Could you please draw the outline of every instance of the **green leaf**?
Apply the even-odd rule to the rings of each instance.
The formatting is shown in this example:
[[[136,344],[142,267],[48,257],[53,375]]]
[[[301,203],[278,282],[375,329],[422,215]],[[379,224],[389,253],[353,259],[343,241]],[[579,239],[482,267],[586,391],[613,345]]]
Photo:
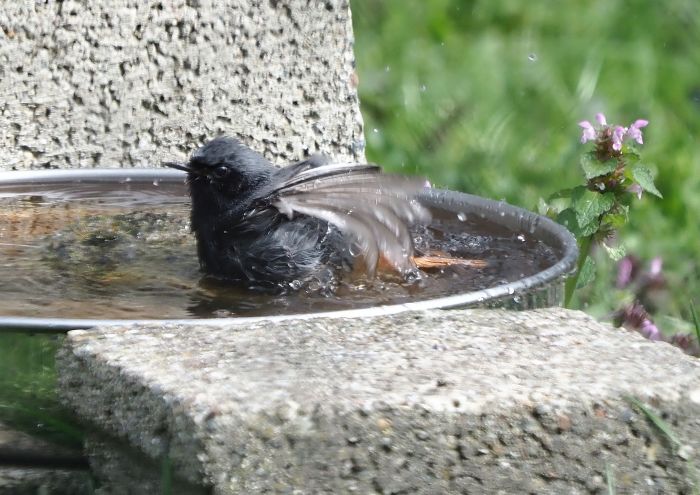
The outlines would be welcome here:
[[[583,237],[590,236],[594,234],[600,230],[600,226],[597,222],[592,222],[583,226],[579,226],[579,230],[580,234],[577,237]]]
[[[635,181],[641,186],[643,190],[652,194],[660,198],[663,197],[656,187],[654,183],[654,178],[652,172],[648,168],[641,166],[636,166],[632,171],[632,176]]]
[[[574,236],[578,238],[580,229],[578,225],[574,211],[570,208],[566,208],[560,212],[557,216],[556,221],[560,224],[567,228]]]
[[[548,197],[546,201],[541,199],[538,205],[538,210],[541,214],[545,214],[551,218],[556,219],[557,215],[571,205],[571,199],[572,189],[568,188],[556,192]],[[542,206],[546,206],[546,213],[542,213]]]
[[[567,188],[556,192],[551,195],[548,199],[548,201],[565,198],[571,198],[573,190],[572,188]]]
[[[611,173],[617,168],[617,161],[613,159],[602,162],[596,159],[594,153],[588,153],[583,155],[580,162],[582,168],[586,179],[588,180]]]
[[[640,160],[640,156],[638,152],[634,149],[632,148],[628,148],[622,155],[627,165],[636,165]]]
[[[565,227],[578,239],[594,234],[598,230],[598,226],[594,223],[581,227],[578,222],[576,214],[572,208],[566,208],[559,213],[556,218],[557,222]]]
[[[570,199],[555,199],[547,203],[548,210],[548,214],[551,218],[555,218],[560,212],[570,207],[571,203]]]
[[[608,255],[610,259],[616,262],[623,258],[626,254],[626,250],[624,246],[612,247],[607,245],[603,242],[601,244]]]
[[[628,215],[629,207],[625,205],[618,205],[618,208],[616,208],[614,213],[609,213],[605,215],[602,219],[601,223],[608,225],[612,229],[619,229],[627,223],[629,219]]]
[[[572,198],[572,208],[575,212],[579,226],[583,229],[593,223],[597,226],[594,231],[597,231],[600,224],[599,217],[612,209],[615,202],[613,192],[600,193],[589,190],[584,187],[575,188]]]
[[[596,273],[596,264],[592,257],[588,256],[581,267],[576,286],[576,290],[584,287],[591,283],[595,279]]]

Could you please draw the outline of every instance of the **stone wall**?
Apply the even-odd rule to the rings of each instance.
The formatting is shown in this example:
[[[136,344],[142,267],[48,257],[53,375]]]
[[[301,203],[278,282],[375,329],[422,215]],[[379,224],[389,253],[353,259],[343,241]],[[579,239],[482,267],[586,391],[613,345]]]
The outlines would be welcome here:
[[[182,159],[201,143],[220,134],[235,135],[277,163],[294,160],[316,151],[341,158],[364,161],[364,140],[356,90],[350,10],[348,0],[161,0],[107,0],[49,1],[4,1],[0,10],[0,169],[103,167],[151,167],[166,159]]]

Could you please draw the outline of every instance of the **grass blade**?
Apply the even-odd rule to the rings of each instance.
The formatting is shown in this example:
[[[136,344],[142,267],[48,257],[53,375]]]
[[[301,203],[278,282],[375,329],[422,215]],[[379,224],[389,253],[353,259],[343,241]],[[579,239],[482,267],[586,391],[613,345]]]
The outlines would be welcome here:
[[[606,463],[606,468],[605,472],[606,476],[607,488],[608,495],[616,495],[615,484],[615,477],[611,467],[610,463]]]
[[[690,304],[690,309],[693,320],[693,321],[696,337],[698,340],[698,344],[700,344],[700,321],[697,314],[693,301],[691,299]]]
[[[642,402],[633,397],[628,397],[628,401],[630,402],[644,414],[647,418],[669,441],[675,449],[679,448],[683,444],[680,440],[667,422],[666,422]]]

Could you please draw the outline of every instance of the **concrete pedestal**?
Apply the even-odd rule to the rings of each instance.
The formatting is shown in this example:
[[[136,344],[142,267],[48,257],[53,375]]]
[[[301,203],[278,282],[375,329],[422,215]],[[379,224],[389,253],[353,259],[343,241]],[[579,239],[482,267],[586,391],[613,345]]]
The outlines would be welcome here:
[[[700,363],[674,347],[603,325],[579,312],[554,309],[525,312],[462,310],[415,313],[368,319],[307,320],[224,328],[193,326],[110,328],[71,332],[60,356],[61,393],[67,405],[84,417],[153,457],[168,456],[179,473],[190,481],[212,485],[217,493],[457,493],[604,493],[607,473],[614,473],[619,493],[673,493],[685,490],[691,481],[688,461],[700,445]],[[630,402],[630,396],[648,404],[670,425],[682,444],[672,446]]]

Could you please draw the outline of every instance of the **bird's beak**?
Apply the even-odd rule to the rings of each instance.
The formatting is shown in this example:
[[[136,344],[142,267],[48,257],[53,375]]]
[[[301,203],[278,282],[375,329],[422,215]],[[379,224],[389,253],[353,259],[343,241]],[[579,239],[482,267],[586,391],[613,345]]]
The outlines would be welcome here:
[[[194,171],[192,169],[188,167],[186,163],[185,164],[176,162],[164,162],[163,165],[167,167],[178,169],[189,173]]]

